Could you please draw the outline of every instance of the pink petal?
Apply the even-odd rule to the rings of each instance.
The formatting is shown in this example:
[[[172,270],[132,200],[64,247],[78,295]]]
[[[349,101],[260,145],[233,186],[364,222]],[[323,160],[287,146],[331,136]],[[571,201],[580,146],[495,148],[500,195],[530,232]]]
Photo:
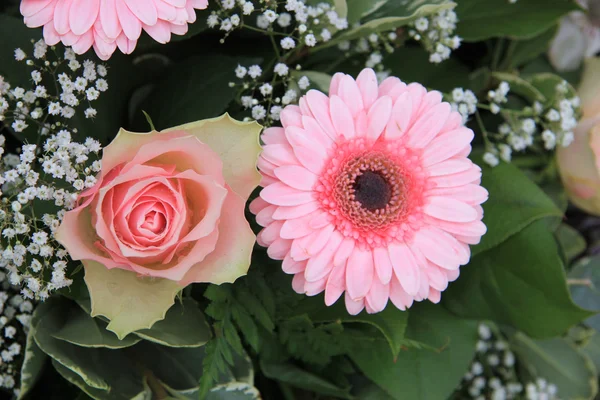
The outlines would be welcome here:
[[[412,101],[410,96],[407,92],[400,95],[395,102],[392,109],[392,116],[388,122],[384,136],[388,140],[393,140],[402,137],[408,129],[412,115]]]
[[[390,292],[389,297],[393,304],[399,309],[403,311],[408,308],[413,304],[413,297],[409,295],[405,292],[397,278],[393,277],[390,283]]]
[[[119,19],[120,24],[126,37],[133,41],[137,40],[140,36],[142,31],[142,24],[140,20],[132,13],[123,0],[117,0],[116,4],[116,8]],[[121,45],[118,46],[121,48]]]
[[[420,278],[419,265],[418,265],[414,255],[406,245],[402,243],[391,243],[388,247],[389,257],[393,267],[394,273],[406,293],[410,295],[414,295],[418,293],[420,282]]]
[[[339,90],[339,87],[341,80],[345,75],[346,74],[342,73],[339,72],[334,74],[331,80],[329,90],[329,96],[337,95]]]
[[[363,103],[365,109],[369,109],[377,99],[379,90],[378,87],[378,83],[376,75],[373,69],[367,68],[362,70],[358,76],[356,81],[362,96]]]
[[[44,40],[46,44],[52,46],[58,44],[60,41],[60,37],[58,33],[56,31],[53,24],[49,23],[44,26],[43,31]]]
[[[456,269],[468,262],[470,256],[456,239],[449,234],[437,228],[431,227],[421,229],[414,235],[414,243],[417,247],[427,259],[441,267],[447,269]]]
[[[168,43],[171,39],[171,25],[167,22],[161,20],[152,25],[143,24],[143,28],[153,39],[159,43],[164,44]]]
[[[346,265],[347,260],[350,256],[353,251],[355,244],[354,239],[350,238],[345,238],[342,242],[337,251],[334,257],[333,262],[335,266],[342,265]]]
[[[345,297],[345,304],[349,314],[352,315],[358,315],[364,308],[364,298],[362,298],[357,300],[353,300],[348,293],[349,292],[346,292]]]
[[[310,227],[309,223],[312,218],[312,213],[303,217],[298,218],[285,221],[280,233],[281,237],[287,239],[294,239],[302,237],[311,233],[315,230]]]
[[[275,221],[272,217],[272,216],[274,212],[277,208],[277,206],[273,205],[269,205],[256,214],[256,221],[260,226],[265,227]]]
[[[474,164],[471,168],[465,171],[449,175],[440,176],[434,177],[430,177],[429,182],[439,187],[449,188],[450,187],[459,187],[464,185],[469,184],[481,178],[481,168]]]
[[[442,187],[430,189],[427,193],[431,195],[440,196],[449,196],[472,205],[478,205],[484,203],[488,198],[488,193],[486,189],[478,184],[467,184],[462,186],[445,188]]]
[[[29,17],[33,15],[38,13],[52,2],[56,2],[56,0],[22,0],[20,4],[20,13],[25,17]]]
[[[325,277],[320,280],[312,282],[306,281],[304,287],[306,296],[314,296],[324,291],[326,286],[327,278]]]
[[[70,31],[69,14],[70,10],[73,0],[57,0],[54,15],[54,27],[56,31],[59,35],[64,35]]]
[[[342,236],[337,232],[331,236],[327,244],[317,255],[310,258],[307,263],[306,269],[304,272],[306,281],[313,282],[323,279],[330,273],[333,267],[332,259],[342,240]]]
[[[306,103],[310,109],[316,120],[330,138],[335,141],[337,136],[329,114],[329,98],[324,94],[315,90],[309,90],[305,96],[304,96]]]
[[[273,218],[277,220],[284,220],[296,218],[309,214],[316,210],[320,207],[319,203],[313,201],[303,204],[295,206],[279,206],[273,215]]]
[[[291,240],[287,240],[281,238],[276,240],[268,247],[267,252],[268,256],[272,259],[277,260],[283,260],[286,255],[289,251],[291,246]]]
[[[282,111],[280,116],[281,122],[284,128],[292,126],[303,127],[302,120],[302,115],[301,111],[299,107],[295,105],[287,105]]]
[[[427,169],[430,176],[434,176],[447,175],[451,174],[465,171],[470,168],[473,164],[469,159],[463,158],[462,159],[450,159],[433,165]]]
[[[353,116],[365,108],[362,100],[362,96],[356,82],[353,78],[348,75],[342,77],[338,91],[338,95],[347,106]]]
[[[412,126],[407,133],[409,146],[415,148],[422,148],[427,146],[431,141],[438,134],[445,123],[451,111],[451,106],[447,103],[442,103],[433,107],[424,113]]]
[[[268,202],[280,206],[295,206],[311,202],[314,200],[312,192],[305,192],[294,189],[282,183],[275,183],[263,189],[260,194],[261,197]]]
[[[305,284],[306,282],[303,274],[300,273],[295,275],[292,281],[292,287],[295,292],[301,294],[305,294]]]
[[[47,5],[38,12],[29,16],[24,18],[24,21],[27,27],[34,28],[44,26],[53,20],[55,12],[55,8],[56,2],[52,0],[52,2],[47,3]]]
[[[289,186],[299,190],[310,191],[317,182],[319,177],[301,166],[291,166],[281,166],[274,170],[275,174],[281,181]]]
[[[88,30],[86,33],[80,36],[76,43],[75,42],[72,46],[73,51],[77,54],[83,54],[91,48],[94,43],[94,37],[92,31]]]
[[[384,96],[380,98],[373,104],[368,113],[368,122],[367,135],[370,139],[377,140],[390,120],[392,109],[392,102],[391,98],[387,96]]]
[[[375,270],[377,274],[378,278],[381,283],[385,285],[389,283],[392,277],[393,271],[393,267],[391,262],[389,256],[388,250],[384,247],[378,247],[373,250],[373,255]]]
[[[466,223],[450,222],[432,218],[427,218],[426,221],[432,225],[440,228],[451,234],[476,237],[477,236],[482,236],[486,233],[487,229],[484,223],[479,220]]]
[[[441,292],[432,287],[429,289],[429,293],[428,298],[432,303],[437,304],[441,299]]]
[[[117,12],[116,3],[117,0],[104,0],[101,2],[100,13],[100,20],[102,23],[103,29],[106,35],[111,38],[116,39],[121,34],[122,30]]]
[[[372,251],[368,250],[365,250],[355,247],[350,256],[347,262],[346,269],[346,282],[347,294],[351,299],[358,300],[363,299],[370,289],[373,279],[374,272]]]
[[[263,147],[263,151],[261,157],[272,163],[277,166],[288,165],[297,165],[298,163],[296,156],[294,154],[292,147],[286,144],[269,144],[264,146]]]
[[[285,135],[285,129],[278,127],[273,127],[265,129],[261,136],[262,141],[266,144],[289,144]]]
[[[331,148],[334,142],[323,130],[314,118],[306,116],[302,116],[302,125],[306,131],[311,133],[311,137],[318,141],[320,145],[327,149]]]
[[[345,264],[338,264],[332,269],[327,281],[325,291],[325,305],[330,306],[336,302],[345,290],[345,271],[346,267]]]
[[[335,95],[330,98],[330,112],[333,125],[338,135],[350,139],[355,136],[355,128],[352,114],[347,106],[340,97]]]
[[[260,197],[256,197],[253,201],[250,202],[249,207],[250,212],[251,212],[255,215],[263,209],[271,205],[268,203]]]
[[[70,30],[77,35],[82,35],[90,30],[98,17],[100,6],[100,0],[88,0],[86,1],[73,1],[69,10],[69,20]]]
[[[291,127],[286,129],[286,136],[293,148],[293,152],[302,165],[303,165],[310,171],[316,174],[320,173],[327,159],[326,151],[307,135],[304,130],[296,127]]]
[[[124,1],[129,9],[143,24],[151,26],[156,24],[158,19],[156,7],[154,1],[142,0],[120,0]]]
[[[306,266],[306,262],[304,261],[297,261],[293,260],[291,256],[288,253],[283,260],[282,265],[282,269],[285,273],[290,274],[296,274],[304,271]]]
[[[424,206],[423,211],[428,215],[442,220],[454,222],[470,222],[475,220],[478,218],[477,213],[473,207],[451,197],[431,196],[426,199],[426,203]]]
[[[365,299],[366,307],[368,313],[371,314],[380,312],[384,310],[387,304],[389,298],[390,286],[389,284],[384,284],[378,281],[379,280],[374,280],[370,290]]]
[[[424,166],[429,166],[448,159],[452,157],[461,151],[470,144],[474,137],[473,131],[465,127],[461,127],[453,131],[443,133],[434,139],[428,146],[424,148],[422,159]]]
[[[443,291],[447,288],[448,284],[448,279],[445,273],[445,270],[443,270],[439,267],[435,265],[430,263],[426,268],[426,272],[428,277],[430,286],[435,289],[439,291]]]

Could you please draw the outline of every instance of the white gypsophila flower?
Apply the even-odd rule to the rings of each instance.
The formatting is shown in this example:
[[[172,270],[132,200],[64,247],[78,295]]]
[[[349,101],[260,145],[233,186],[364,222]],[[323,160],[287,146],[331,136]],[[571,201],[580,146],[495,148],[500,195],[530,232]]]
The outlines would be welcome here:
[[[291,24],[292,18],[291,14],[290,14],[286,12],[282,12],[277,19],[277,23],[280,27],[285,28],[290,26]]]
[[[256,120],[260,120],[264,119],[266,115],[266,111],[264,106],[260,105],[257,105],[252,108],[252,117]]]
[[[286,50],[289,50],[295,48],[296,44],[293,38],[289,37],[284,37],[280,42],[281,47]]]
[[[277,63],[274,68],[274,72],[278,75],[284,77],[282,76],[287,76],[289,72],[289,68],[286,64],[282,63]]]
[[[278,19],[278,15],[275,11],[268,9],[270,10],[267,10],[262,14],[270,24],[274,22]]]
[[[262,68],[258,65],[253,65],[248,68],[248,74],[251,78],[255,79],[259,77],[262,73]]]
[[[315,36],[313,35],[315,34],[309,34],[305,36],[304,40],[305,44],[309,47],[313,47],[316,45],[317,41]]]
[[[230,20],[233,26],[236,27],[240,25],[241,20],[239,16],[240,15],[235,14],[230,17]]]
[[[254,5],[252,2],[248,1],[246,2],[245,2],[242,8],[244,16],[245,15],[251,15],[254,10]]]
[[[300,89],[305,90],[310,86],[310,81],[308,77],[306,76],[302,76],[298,81],[298,85]]]
[[[233,9],[235,6],[235,1],[233,0],[221,0],[221,4],[224,9]]]
[[[228,32],[232,30],[233,29],[233,25],[230,19],[228,18],[225,19],[221,21],[220,30],[222,30]]]
[[[235,74],[237,78],[242,79],[247,75],[248,71],[248,69],[240,65],[238,65],[235,70]]]
[[[495,154],[488,152],[486,152],[483,156],[483,160],[484,162],[492,167],[494,167],[498,165],[499,164],[499,160],[497,156]]]
[[[262,15],[257,16],[256,23],[257,27],[265,30],[269,28],[270,27],[270,23],[268,19],[263,15],[265,14],[260,14]]]
[[[22,49],[18,48],[16,50],[15,48],[14,56],[15,60],[20,61],[24,60],[27,57],[25,53]]]
[[[286,92],[282,98],[282,100],[281,100],[283,105],[288,105],[297,100],[298,94],[295,90],[291,89],[287,91]]]
[[[207,21],[207,25],[209,28],[213,28],[217,26],[219,23],[219,19],[217,15],[216,14],[212,14],[208,16]]]
[[[270,112],[270,118],[275,121],[279,121],[280,119],[280,115],[282,111],[282,107],[280,106],[272,106]]]
[[[272,85],[268,83],[265,83],[259,87],[259,89],[262,95],[266,97],[272,94],[273,89]]]

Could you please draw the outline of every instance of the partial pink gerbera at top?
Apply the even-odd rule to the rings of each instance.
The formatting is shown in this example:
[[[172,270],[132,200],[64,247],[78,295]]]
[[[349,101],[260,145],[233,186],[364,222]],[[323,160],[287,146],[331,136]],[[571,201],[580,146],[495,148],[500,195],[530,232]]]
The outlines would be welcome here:
[[[345,291],[345,304],[350,314],[357,314],[365,308],[370,313],[382,311],[389,300],[402,311],[424,298],[437,303],[448,284],[459,276],[459,267],[470,261],[470,244],[476,244],[486,231],[481,204],[488,198],[488,192],[480,185],[481,169],[468,159],[474,132],[462,125],[461,116],[442,100],[442,95],[436,91],[429,92],[420,84],[406,84],[393,76],[378,86],[374,70],[364,69],[356,80],[340,72],[333,77],[328,96],[313,89],[300,99],[299,106],[287,106],[281,114],[282,127],[269,128],[263,133],[264,149],[258,164],[263,176],[261,195],[250,204],[262,229],[257,241],[268,248],[269,257],[283,261],[282,268],[286,273],[294,274],[293,290],[310,296],[325,291],[325,304],[332,305]]]
[[[172,34],[183,35],[188,31],[188,23],[193,23],[196,19],[195,9],[206,9],[209,0],[21,0],[20,10],[26,25],[32,28],[43,26],[44,38],[47,44],[54,45],[60,42],[72,47],[77,54],[83,54],[93,46],[100,59],[107,60],[113,54],[117,47],[126,55],[134,50],[143,28],[155,41],[165,44],[170,40]]]

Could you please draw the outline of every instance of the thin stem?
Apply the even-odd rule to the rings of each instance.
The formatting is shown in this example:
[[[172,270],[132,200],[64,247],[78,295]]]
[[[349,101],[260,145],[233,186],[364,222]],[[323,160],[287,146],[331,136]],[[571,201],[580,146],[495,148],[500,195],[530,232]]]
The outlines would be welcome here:
[[[486,145],[486,147],[492,147],[492,145],[488,137],[488,134],[487,130],[484,125],[478,110],[475,112],[475,116],[479,127],[482,133],[484,141]]]

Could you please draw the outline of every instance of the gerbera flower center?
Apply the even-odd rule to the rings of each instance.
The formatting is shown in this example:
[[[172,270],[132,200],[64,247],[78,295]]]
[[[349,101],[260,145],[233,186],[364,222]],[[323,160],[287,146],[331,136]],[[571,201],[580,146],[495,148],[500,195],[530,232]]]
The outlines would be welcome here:
[[[391,189],[389,184],[383,176],[377,171],[373,171],[367,170],[357,177],[353,186],[355,199],[368,211],[372,211],[385,208],[391,198]]]

